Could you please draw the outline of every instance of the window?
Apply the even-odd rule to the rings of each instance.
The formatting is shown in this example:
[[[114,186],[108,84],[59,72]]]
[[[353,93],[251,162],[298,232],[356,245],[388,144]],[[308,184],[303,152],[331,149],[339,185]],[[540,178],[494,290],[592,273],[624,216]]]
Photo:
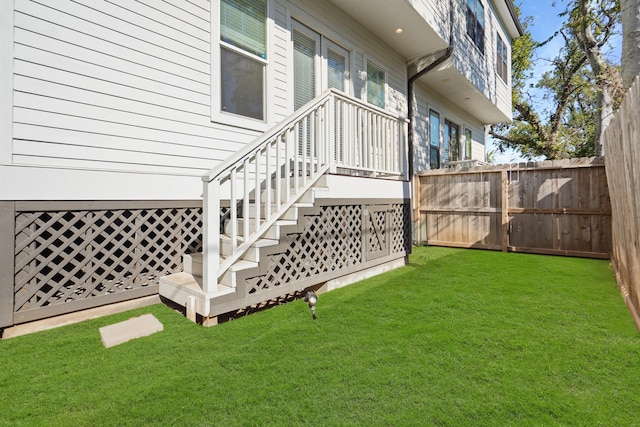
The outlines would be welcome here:
[[[294,30],[293,35],[294,59],[294,110],[297,110],[313,99],[316,95],[316,60],[318,49],[317,45],[319,42],[314,38],[308,36],[297,30]]]
[[[508,56],[507,47],[500,36],[497,34],[497,58],[496,69],[497,73],[505,83],[508,81]]]
[[[443,161],[445,164],[450,161],[456,161],[460,160],[459,153],[459,126],[445,119],[445,129],[443,151]]]
[[[484,53],[484,8],[479,0],[467,0],[467,33],[482,53]]]
[[[472,135],[472,131],[469,129],[465,129],[465,160],[470,160],[472,157],[472,142],[473,140]]]
[[[265,121],[265,72],[267,61],[267,33],[266,29],[267,17],[267,0],[220,0],[219,34],[220,44],[219,58],[220,68],[220,111],[259,120]]]
[[[368,102],[381,108],[385,108],[385,88],[386,78],[385,71],[370,62],[367,62],[367,100]]]
[[[430,110],[429,117],[429,122],[430,148],[429,152],[430,166],[431,169],[438,169],[440,166],[440,118],[438,113],[433,110]]]
[[[330,48],[327,51],[327,83],[328,87],[337,89],[344,92],[345,90],[346,60],[346,56]]]

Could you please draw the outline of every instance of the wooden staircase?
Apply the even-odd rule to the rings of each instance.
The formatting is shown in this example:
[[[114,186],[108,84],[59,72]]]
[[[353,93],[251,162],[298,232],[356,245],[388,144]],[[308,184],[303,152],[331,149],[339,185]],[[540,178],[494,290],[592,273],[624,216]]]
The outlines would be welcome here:
[[[186,307],[187,315],[194,320],[198,313],[205,321],[220,314],[257,303],[255,292],[251,296],[237,276],[257,267],[263,262],[260,252],[281,242],[282,227],[297,225],[300,209],[313,207],[316,193],[327,188],[323,178],[329,173],[335,174],[344,171],[361,176],[407,178],[406,139],[406,120],[332,89],[314,99],[276,126],[225,160],[203,176],[203,253],[190,255],[184,258],[184,271],[160,278],[160,295]],[[281,289],[285,291],[296,291],[297,283],[286,283]],[[229,206],[229,211],[221,216],[222,204]],[[264,294],[272,295],[276,290]]]
[[[253,269],[257,271],[261,262],[266,262],[263,255],[264,249],[279,245],[283,237],[282,228],[296,226],[300,217],[300,209],[313,207],[317,193],[329,190],[320,179],[318,184],[306,191],[302,196],[299,201],[294,203],[282,216],[269,227],[262,237],[252,243],[239,259],[234,262],[219,279],[216,291],[207,295],[203,290],[203,252],[188,254],[183,257],[183,271],[160,278],[160,294],[164,296],[172,295],[169,299],[195,311],[186,315],[195,319],[195,312],[202,315],[205,323],[207,318],[212,318],[223,313],[240,309],[247,306],[245,285],[238,280],[238,273]],[[227,222],[224,226],[224,232],[220,236],[220,263],[233,254],[231,223]],[[251,228],[255,228],[255,217],[251,214],[248,220]],[[243,229],[245,218],[238,218],[238,228]],[[244,239],[240,236],[236,239],[241,243]],[[204,309],[208,304],[209,310]],[[264,212],[260,217],[264,218]],[[202,314],[208,311],[208,315]],[[298,291],[303,289],[293,289]]]

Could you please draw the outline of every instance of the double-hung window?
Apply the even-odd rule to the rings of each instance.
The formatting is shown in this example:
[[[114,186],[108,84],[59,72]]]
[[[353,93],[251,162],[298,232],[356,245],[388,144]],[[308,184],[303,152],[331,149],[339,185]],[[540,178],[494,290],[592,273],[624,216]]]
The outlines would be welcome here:
[[[508,55],[507,46],[499,35],[497,35],[497,58],[496,69],[497,73],[505,83],[508,81]]]
[[[267,0],[219,0],[220,9],[219,20],[219,62],[220,66],[219,83],[219,112],[266,122],[265,99],[265,78],[267,62]]]
[[[467,0],[467,10],[466,15],[467,33],[481,52],[484,53],[484,12],[484,8],[480,0]]]

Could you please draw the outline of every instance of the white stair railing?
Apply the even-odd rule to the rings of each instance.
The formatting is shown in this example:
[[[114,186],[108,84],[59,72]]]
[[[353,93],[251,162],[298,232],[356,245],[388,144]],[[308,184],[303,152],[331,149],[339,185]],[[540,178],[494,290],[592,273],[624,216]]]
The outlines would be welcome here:
[[[204,185],[203,291],[208,294],[215,293],[219,280],[231,266],[327,172],[336,172],[338,168],[358,171],[375,176],[386,175],[406,177],[406,120],[333,90],[329,90],[310,102],[281,123],[223,162],[202,177]],[[231,201],[227,228],[233,253],[224,259],[220,258],[221,230],[220,203],[224,199]]]

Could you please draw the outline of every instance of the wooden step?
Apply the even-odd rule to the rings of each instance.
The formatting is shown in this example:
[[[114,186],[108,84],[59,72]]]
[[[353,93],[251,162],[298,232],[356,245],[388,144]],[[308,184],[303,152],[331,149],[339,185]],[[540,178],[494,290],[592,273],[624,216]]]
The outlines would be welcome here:
[[[259,262],[259,257],[260,249],[266,247],[277,245],[279,243],[278,240],[272,239],[258,239],[245,253],[241,259],[255,262]],[[226,235],[220,235],[221,243],[220,248],[222,257],[227,257],[232,255],[232,247],[231,240],[230,236]],[[237,243],[238,246],[241,245],[244,239],[240,236]]]
[[[276,221],[273,226],[268,229],[262,237],[266,239],[280,240],[280,233],[279,228],[283,226],[291,225],[295,225],[298,221],[287,219],[282,219]],[[245,219],[239,217],[237,226],[238,228],[237,232],[240,236],[243,232]],[[256,222],[255,219],[249,219],[249,228],[251,234],[255,229]],[[227,223],[225,226],[225,235],[231,235],[231,224]]]
[[[237,272],[258,267],[258,262],[254,262],[245,260],[238,260],[225,272],[218,283],[235,289],[237,285]]]
[[[258,267],[258,262],[242,259],[235,262],[223,276],[218,283],[227,286],[234,289],[236,285],[236,273],[248,269]],[[195,281],[202,281],[203,267],[203,253],[192,253],[184,256],[183,262],[184,268],[184,273],[191,275]],[[224,261],[223,257],[220,258],[220,264]]]

